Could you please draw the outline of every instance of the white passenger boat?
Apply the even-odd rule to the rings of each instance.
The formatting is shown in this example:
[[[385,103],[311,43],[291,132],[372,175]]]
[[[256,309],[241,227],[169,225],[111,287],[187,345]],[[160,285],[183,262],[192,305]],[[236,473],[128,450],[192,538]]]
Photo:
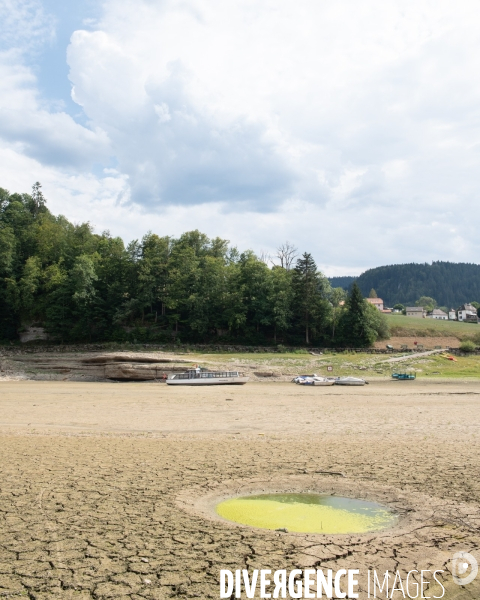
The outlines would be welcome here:
[[[241,385],[246,383],[250,378],[237,371],[217,371],[208,371],[197,369],[190,369],[183,373],[169,375],[166,381],[167,385],[221,385],[234,384]]]

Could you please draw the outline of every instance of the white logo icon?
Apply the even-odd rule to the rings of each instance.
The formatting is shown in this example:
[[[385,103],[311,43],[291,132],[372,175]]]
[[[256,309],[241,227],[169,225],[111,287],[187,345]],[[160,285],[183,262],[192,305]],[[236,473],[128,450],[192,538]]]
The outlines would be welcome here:
[[[476,559],[470,554],[466,552],[457,552],[452,559],[452,573],[454,582],[458,585],[466,585],[472,582],[476,577],[478,573],[478,564]]]

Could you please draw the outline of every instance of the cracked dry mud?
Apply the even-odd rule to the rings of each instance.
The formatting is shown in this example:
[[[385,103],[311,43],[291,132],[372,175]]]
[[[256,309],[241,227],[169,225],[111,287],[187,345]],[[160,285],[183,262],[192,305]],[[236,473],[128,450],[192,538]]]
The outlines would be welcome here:
[[[360,568],[361,598],[366,598],[366,570],[398,570],[404,575],[412,569],[444,569],[445,599],[476,600],[480,597],[479,578],[463,588],[452,584],[450,560],[456,551],[468,551],[480,560],[480,409],[480,386],[476,383],[394,385],[380,384],[357,388],[307,388],[286,384],[253,384],[237,388],[173,389],[153,384],[100,384],[49,382],[4,382],[0,384],[0,598],[64,599],[143,598],[219,598],[219,569],[227,569]],[[213,512],[214,500],[245,491],[304,490],[322,491],[380,500],[397,509],[402,517],[397,528],[376,534],[340,536],[305,535],[258,530],[221,521]],[[429,588],[427,596],[440,595],[437,588]]]

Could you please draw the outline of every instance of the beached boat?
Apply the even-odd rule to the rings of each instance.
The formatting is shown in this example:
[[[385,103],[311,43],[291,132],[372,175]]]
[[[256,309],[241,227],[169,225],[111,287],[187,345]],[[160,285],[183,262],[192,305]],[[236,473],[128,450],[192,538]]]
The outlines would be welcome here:
[[[247,377],[237,371],[224,372],[208,371],[197,369],[190,369],[183,373],[169,375],[166,381],[167,385],[219,385],[234,384],[241,385],[247,383],[250,377]]]
[[[300,381],[296,382],[302,385],[327,386],[334,385],[336,379],[332,378],[328,378],[319,376],[315,376],[313,377],[305,377]]]
[[[397,380],[415,380],[416,378],[416,374],[414,373],[392,373],[392,378],[396,379]]]
[[[364,379],[345,376],[347,377],[340,377],[335,380],[335,384],[337,385],[358,386],[362,386],[366,384],[367,383]]]
[[[297,376],[292,379],[292,382],[299,384],[303,384],[305,380],[314,378],[319,376],[317,374],[313,374],[311,375],[301,375]]]

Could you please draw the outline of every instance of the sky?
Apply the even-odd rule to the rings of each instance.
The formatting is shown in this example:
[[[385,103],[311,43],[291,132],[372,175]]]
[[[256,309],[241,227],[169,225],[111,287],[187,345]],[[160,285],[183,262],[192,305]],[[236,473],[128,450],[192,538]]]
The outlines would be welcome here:
[[[12,192],[29,192],[34,181],[40,181],[50,209],[76,222],[89,221],[98,233],[107,230],[127,241],[141,238],[147,231],[175,236],[192,229],[230,240],[232,245],[272,257],[285,240],[312,255],[326,275],[356,275],[371,267],[388,264],[440,260],[480,263],[480,201],[480,11],[476,2],[467,0],[241,0],[80,0],[73,3],[57,0],[0,0],[0,186]]]

